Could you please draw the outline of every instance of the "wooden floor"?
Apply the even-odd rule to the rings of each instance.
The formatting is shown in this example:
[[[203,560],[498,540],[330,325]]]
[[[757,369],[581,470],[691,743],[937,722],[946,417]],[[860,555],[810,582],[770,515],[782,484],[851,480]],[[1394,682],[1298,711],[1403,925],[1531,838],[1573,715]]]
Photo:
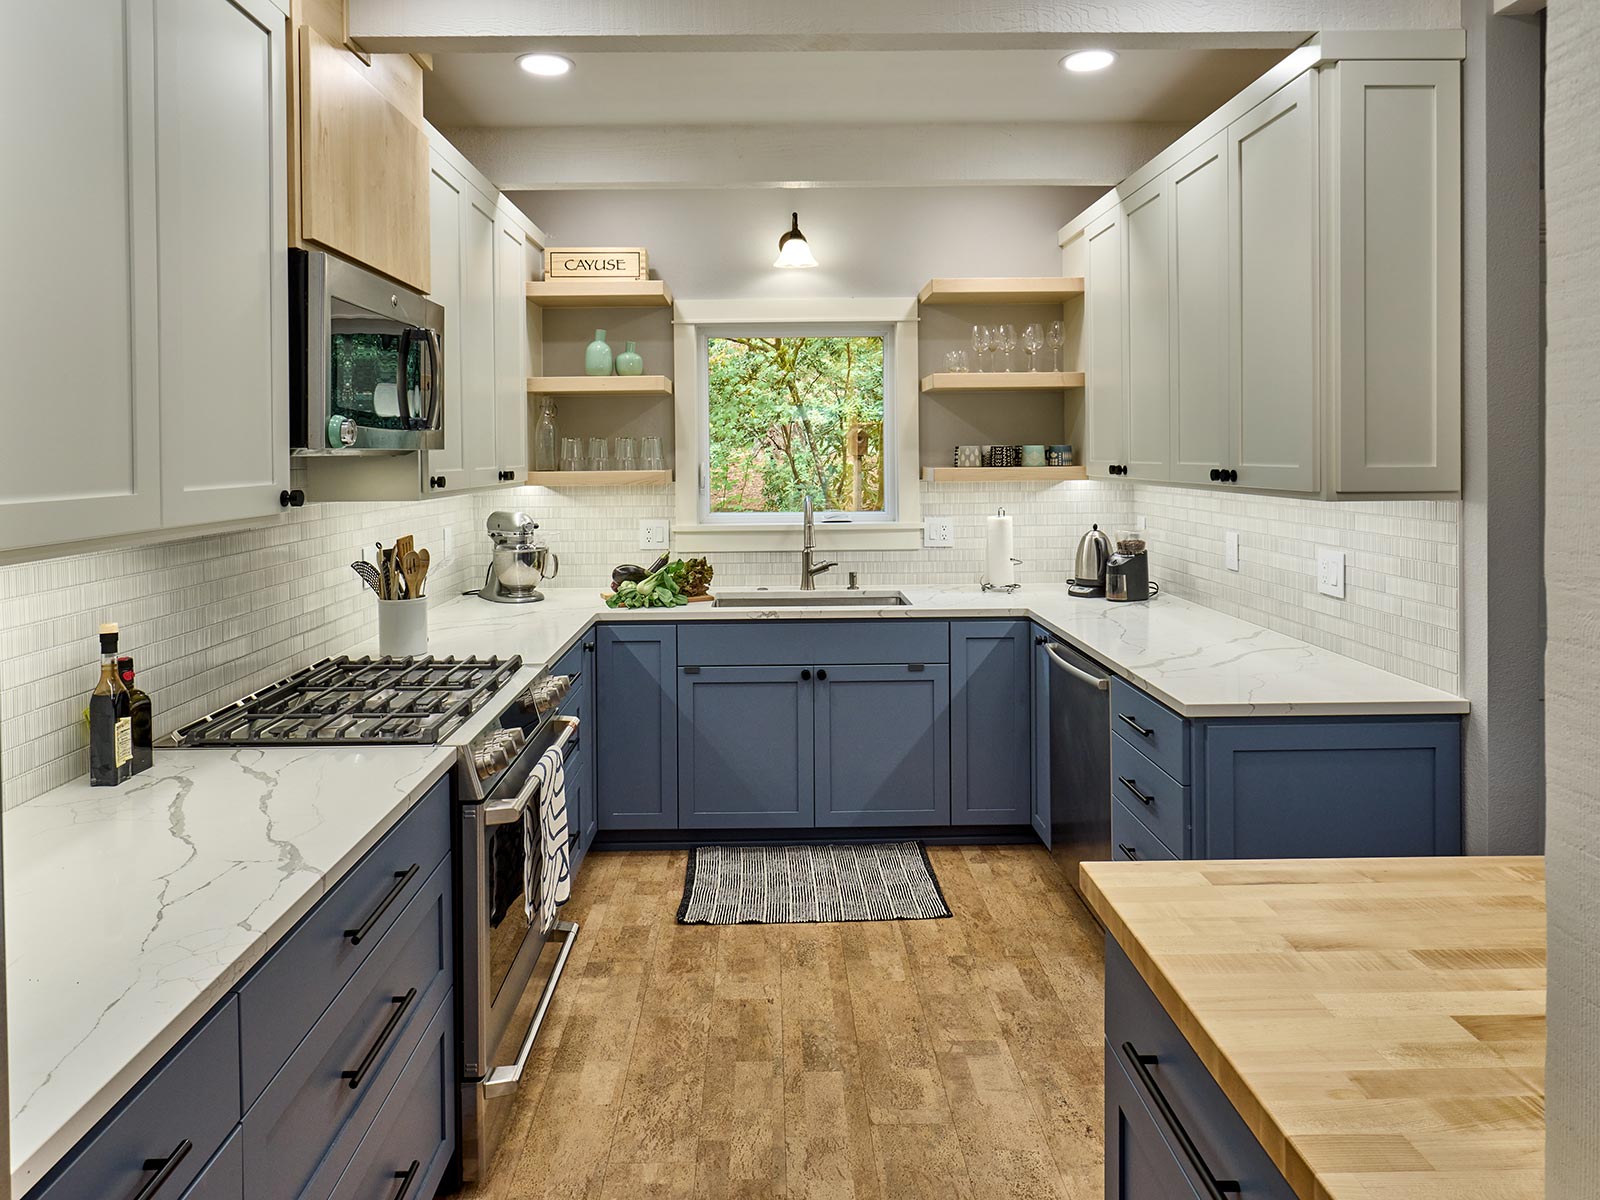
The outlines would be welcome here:
[[[1102,1193],[1102,950],[1099,930],[1044,850],[1036,847],[934,848],[928,851],[954,917],[950,920],[718,927],[676,925],[686,859],[682,852],[612,852],[589,856],[565,913],[583,926],[489,1182],[466,1194],[477,1200],[817,1197],[897,1200],[926,1197],[1099,1199]]]

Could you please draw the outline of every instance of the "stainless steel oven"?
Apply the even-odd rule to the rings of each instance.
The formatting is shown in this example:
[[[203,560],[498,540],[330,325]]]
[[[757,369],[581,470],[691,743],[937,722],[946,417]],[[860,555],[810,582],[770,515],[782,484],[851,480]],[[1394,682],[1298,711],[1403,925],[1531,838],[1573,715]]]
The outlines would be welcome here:
[[[291,356],[291,446],[300,454],[390,453],[444,448],[444,308],[422,295],[327,253],[290,250]]]
[[[557,920],[545,928],[527,913],[523,896],[542,868],[541,855],[531,862],[524,851],[523,814],[541,803],[534,765],[553,746],[568,757],[577,750],[582,733],[578,718],[556,711],[575,677],[543,676],[524,689],[502,714],[497,725],[465,747],[458,763],[461,887],[459,898],[463,1028],[461,1063],[461,1170],[464,1183],[484,1178],[578,930],[577,923]]]

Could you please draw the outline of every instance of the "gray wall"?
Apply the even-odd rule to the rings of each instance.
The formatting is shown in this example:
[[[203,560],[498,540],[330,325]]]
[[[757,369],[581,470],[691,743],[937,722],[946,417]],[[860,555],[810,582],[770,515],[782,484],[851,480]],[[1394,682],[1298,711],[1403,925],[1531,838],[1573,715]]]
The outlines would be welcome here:
[[[1600,5],[1593,0],[1552,0],[1548,12],[1546,119],[1546,190],[1548,233],[1548,285],[1546,561],[1549,619],[1547,656],[1547,846],[1549,926],[1546,1194],[1554,1200],[1600,1196],[1600,810],[1600,531],[1600,350],[1595,313],[1600,310],[1600,182],[1600,99],[1595,64],[1600,55]]]

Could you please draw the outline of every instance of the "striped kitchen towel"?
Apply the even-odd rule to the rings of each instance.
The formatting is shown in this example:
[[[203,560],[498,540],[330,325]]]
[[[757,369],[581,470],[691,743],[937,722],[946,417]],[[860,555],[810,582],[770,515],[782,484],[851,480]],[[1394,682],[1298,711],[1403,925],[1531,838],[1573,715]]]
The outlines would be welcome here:
[[[538,801],[525,810],[523,816],[524,856],[524,900],[527,919],[535,928],[547,930],[553,927],[557,907],[569,898],[571,889],[569,835],[563,750],[559,747],[553,747],[544,753],[534,767],[533,774],[538,781]]]

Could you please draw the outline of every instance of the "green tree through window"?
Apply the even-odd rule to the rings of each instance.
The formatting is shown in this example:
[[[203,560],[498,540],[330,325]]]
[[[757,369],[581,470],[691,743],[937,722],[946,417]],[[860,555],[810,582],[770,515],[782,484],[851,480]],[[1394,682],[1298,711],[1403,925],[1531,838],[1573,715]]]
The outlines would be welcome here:
[[[707,338],[711,513],[782,513],[798,511],[807,492],[819,510],[871,513],[884,512],[884,340],[882,336],[713,337]]]

